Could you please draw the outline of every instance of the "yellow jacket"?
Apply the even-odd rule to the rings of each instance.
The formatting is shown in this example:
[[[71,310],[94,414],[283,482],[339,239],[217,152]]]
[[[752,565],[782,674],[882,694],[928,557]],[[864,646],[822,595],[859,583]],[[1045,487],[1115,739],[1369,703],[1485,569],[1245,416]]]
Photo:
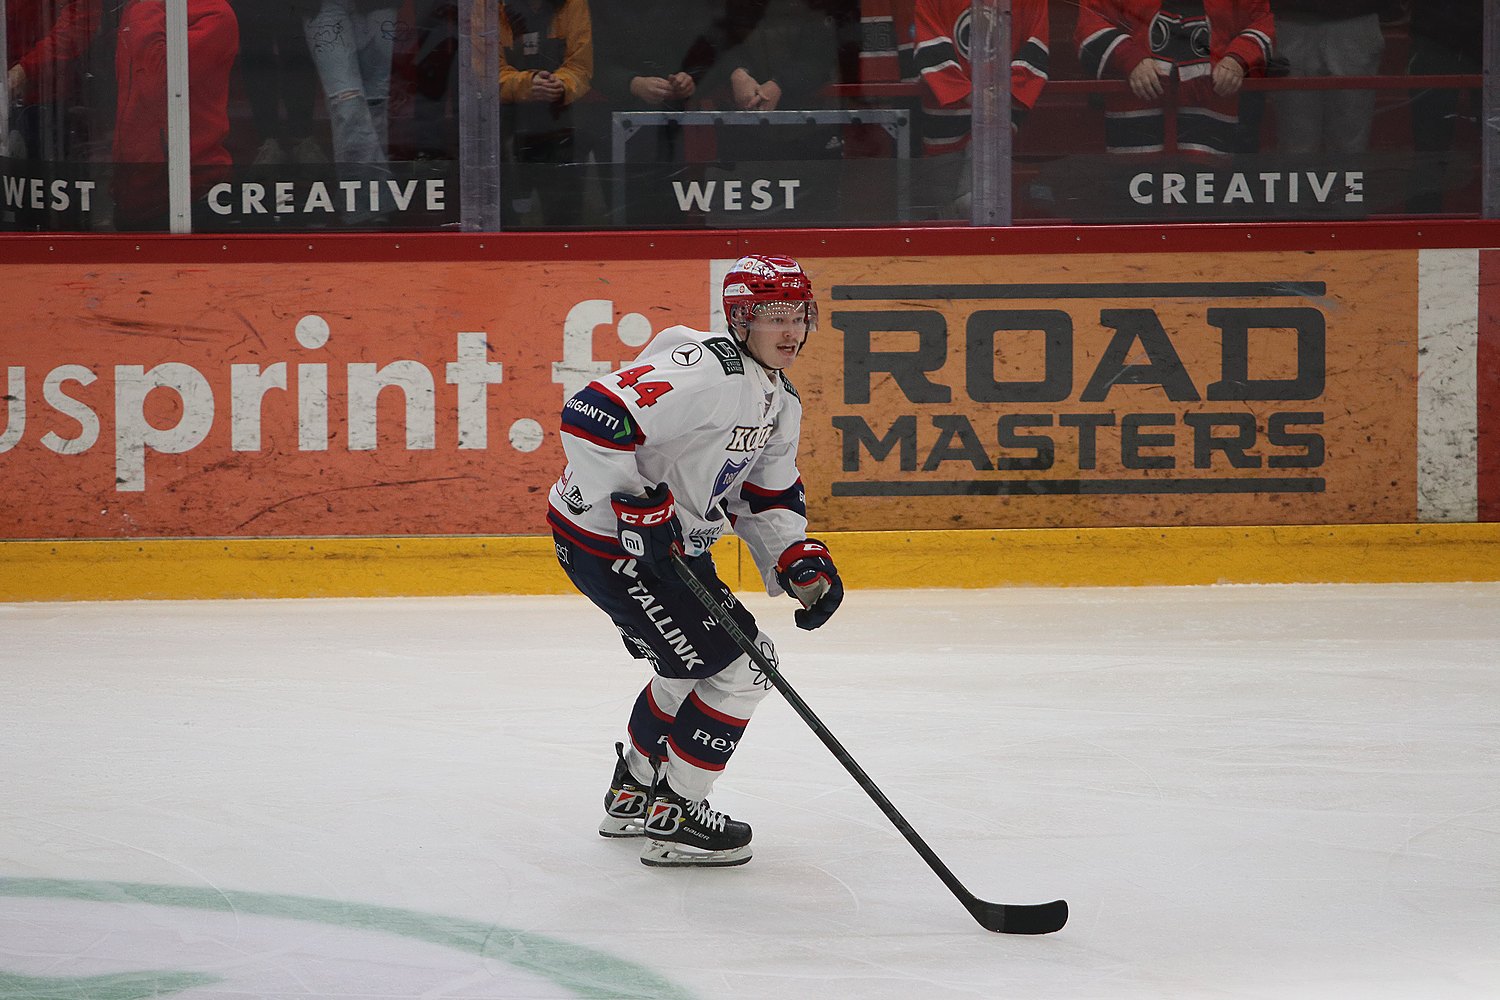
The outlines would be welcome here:
[[[510,0],[500,5],[500,95],[503,103],[524,102],[530,95],[534,71],[548,69],[564,84],[564,104],[570,104],[589,90],[593,73],[593,52],[592,29],[588,0],[566,0],[552,13],[547,26],[534,28],[527,24],[527,33],[518,40],[512,20],[512,9],[523,11],[528,7],[547,12],[553,5],[543,0]],[[531,51],[526,48],[527,35],[532,39]]]

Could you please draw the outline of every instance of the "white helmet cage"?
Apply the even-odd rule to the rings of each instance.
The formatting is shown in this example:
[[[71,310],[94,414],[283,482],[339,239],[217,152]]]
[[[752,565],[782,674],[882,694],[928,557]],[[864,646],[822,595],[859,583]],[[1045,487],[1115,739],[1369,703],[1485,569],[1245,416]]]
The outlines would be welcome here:
[[[749,322],[754,316],[800,314],[804,321],[805,335],[814,331],[818,323],[818,309],[811,282],[799,264],[789,257],[768,255],[749,255],[737,260],[725,276],[723,290],[723,307],[728,327],[737,340],[744,342],[748,334]]]

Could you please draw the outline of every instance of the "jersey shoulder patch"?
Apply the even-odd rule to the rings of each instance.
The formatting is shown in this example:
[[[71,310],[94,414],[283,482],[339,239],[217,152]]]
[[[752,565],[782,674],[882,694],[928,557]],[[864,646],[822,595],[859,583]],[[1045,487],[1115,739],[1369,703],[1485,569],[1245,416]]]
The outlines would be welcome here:
[[[800,401],[800,396],[791,381],[783,371],[778,371],[782,385],[789,394]]]
[[[713,337],[703,341],[704,346],[720,363],[726,375],[741,375],[745,373],[744,363],[738,347],[732,340],[722,337]]]

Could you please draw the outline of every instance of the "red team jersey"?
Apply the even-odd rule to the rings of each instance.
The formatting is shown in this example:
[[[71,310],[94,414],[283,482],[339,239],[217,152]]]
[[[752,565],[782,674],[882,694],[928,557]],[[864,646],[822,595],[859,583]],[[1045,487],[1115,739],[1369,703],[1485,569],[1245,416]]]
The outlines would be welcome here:
[[[1081,0],[1075,36],[1084,72],[1097,79],[1122,79],[1144,60],[1155,60],[1159,76],[1176,82],[1174,136],[1166,134],[1162,101],[1141,101],[1129,93],[1109,95],[1106,105],[1106,138],[1110,152],[1175,152],[1220,154],[1230,151],[1232,131],[1238,120],[1238,96],[1220,97],[1212,91],[1211,67],[1227,57],[1240,61],[1248,75],[1263,75],[1275,39],[1270,0]]]
[[[926,156],[962,150],[969,143],[971,119],[970,44],[971,0],[917,0],[915,11],[915,64],[922,83],[923,145]],[[1025,113],[1035,106],[1047,80],[1050,38],[1046,0],[1013,0],[1011,39],[1012,58],[1010,80],[1013,129],[1018,126]]]

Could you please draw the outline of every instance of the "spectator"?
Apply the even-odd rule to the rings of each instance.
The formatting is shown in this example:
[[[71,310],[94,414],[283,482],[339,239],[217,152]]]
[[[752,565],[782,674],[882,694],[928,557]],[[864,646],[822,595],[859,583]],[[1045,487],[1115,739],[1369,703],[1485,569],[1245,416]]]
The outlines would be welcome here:
[[[1450,88],[1429,88],[1413,92],[1410,105],[1411,124],[1415,154],[1407,208],[1412,212],[1427,214],[1443,211],[1450,170],[1459,156],[1453,151],[1458,122],[1465,116],[1472,122],[1479,117],[1481,106],[1479,91],[1469,92],[1470,113],[1462,115],[1463,90]],[[1410,57],[1408,71],[1413,76],[1484,73],[1484,10],[1479,0],[1455,0],[1448,2],[1417,0],[1410,5]],[[1477,161],[1477,152],[1469,157]]]
[[[917,0],[915,60],[921,83],[923,153],[927,156],[938,156],[966,149],[970,139],[971,119],[970,26],[972,5],[964,0]],[[1018,129],[1028,111],[1034,107],[1048,78],[1050,32],[1046,0],[1012,0],[1010,85],[1012,130]]]
[[[1238,94],[1247,75],[1264,73],[1275,36],[1269,0],[1081,0],[1075,38],[1084,72],[1097,79],[1122,78],[1128,82],[1129,94],[1110,94],[1106,102],[1106,145],[1111,153],[1181,152],[1225,156],[1234,149]],[[1164,103],[1170,99],[1174,105],[1175,148],[1168,148]]]
[[[881,83],[916,80],[916,73],[913,56],[915,40],[914,23],[914,0],[858,0],[859,45],[856,81],[864,83]]]
[[[342,165],[361,164],[368,179],[377,179],[388,174],[389,119],[388,108],[397,5],[391,0],[316,0],[316,8],[303,15],[304,32],[323,90],[330,121],[334,162]]]
[[[915,64],[921,84],[921,129],[923,158],[919,163],[919,190],[937,195],[932,215],[946,218],[967,215],[972,182],[971,129],[971,4],[966,0],[917,0],[915,11]],[[1048,78],[1050,28],[1046,0],[1012,0],[1010,86],[1011,127],[1014,132],[1037,101]]]
[[[127,0],[106,10],[105,0],[74,0],[60,12],[50,31],[11,69],[11,85],[27,93],[39,78],[58,72],[86,53],[92,40],[110,20],[119,19],[115,33],[116,117],[112,147],[114,222],[116,230],[166,229],[169,219],[167,153],[166,5],[160,0]],[[209,188],[227,178],[232,161],[225,144],[229,129],[228,110],[229,77],[238,49],[238,25],[227,0],[187,0],[191,192],[198,211]]]
[[[412,158],[418,161],[450,161],[458,159],[457,90],[457,57],[459,45],[458,4],[453,0],[413,0],[414,47],[410,69],[411,116],[407,144]]]
[[[48,30],[48,19],[43,10],[44,0],[10,0],[5,4],[6,50],[3,54],[7,71],[4,107],[0,109],[0,120],[5,122],[4,134],[0,134],[0,154],[17,158],[55,158],[49,155],[59,144],[52,139],[60,130],[51,125],[57,114],[47,114],[45,109],[57,109],[59,84],[50,74],[37,81],[38,86],[28,88],[28,71],[21,65],[22,54],[29,53]],[[46,134],[48,148],[44,153],[42,137]],[[29,75],[38,76],[34,66]]]
[[[704,86],[713,86],[721,104],[739,111],[815,110],[827,104],[821,90],[835,81],[838,71],[838,35],[832,14],[805,0],[770,0],[754,27],[746,26],[747,38],[724,55]],[[743,160],[807,160],[839,155],[840,129],[836,125],[738,126],[719,130],[718,141],[720,159],[735,162]]]
[[[804,110],[822,105],[821,89],[835,80],[838,68],[838,40],[833,16],[808,0],[769,0],[763,13],[744,41],[721,59],[720,73],[727,69],[730,105],[737,110],[772,111],[782,108]]]
[[[699,85],[724,54],[744,40],[764,15],[769,0],[727,0],[719,6],[698,2],[685,4],[668,0],[591,0],[596,43],[594,86],[602,99],[589,130],[601,150],[612,151],[612,113],[622,111],[662,111],[685,110],[698,93]],[[648,153],[636,152],[632,158],[648,165],[632,170],[631,177],[636,183],[631,206],[644,222],[659,223],[675,220],[679,213],[671,186],[672,176],[682,171],[684,152],[682,129],[677,125],[650,128],[638,142],[653,141]],[[624,164],[615,164],[613,170],[624,170]]]
[[[297,10],[292,3],[268,3],[264,0],[231,0],[240,26],[240,68],[244,89],[260,141],[253,163],[261,165],[328,163],[328,156],[314,136],[314,113],[318,81]]]
[[[1275,0],[1277,52],[1288,60],[1290,77],[1333,77],[1372,76],[1378,73],[1385,42],[1380,22],[1382,12],[1390,7],[1390,0]],[[1326,153],[1345,156],[1363,154],[1368,147],[1376,94],[1370,90],[1290,90],[1280,90],[1273,96],[1279,151],[1302,156]]]
[[[589,89],[593,71],[592,24],[587,0],[502,0],[500,22],[500,91],[503,110],[502,135],[509,138],[517,168],[502,180],[502,195],[513,218],[525,213],[533,199],[539,200],[543,220],[550,226],[576,227],[581,221],[582,186],[566,167],[577,162],[572,106]]]

